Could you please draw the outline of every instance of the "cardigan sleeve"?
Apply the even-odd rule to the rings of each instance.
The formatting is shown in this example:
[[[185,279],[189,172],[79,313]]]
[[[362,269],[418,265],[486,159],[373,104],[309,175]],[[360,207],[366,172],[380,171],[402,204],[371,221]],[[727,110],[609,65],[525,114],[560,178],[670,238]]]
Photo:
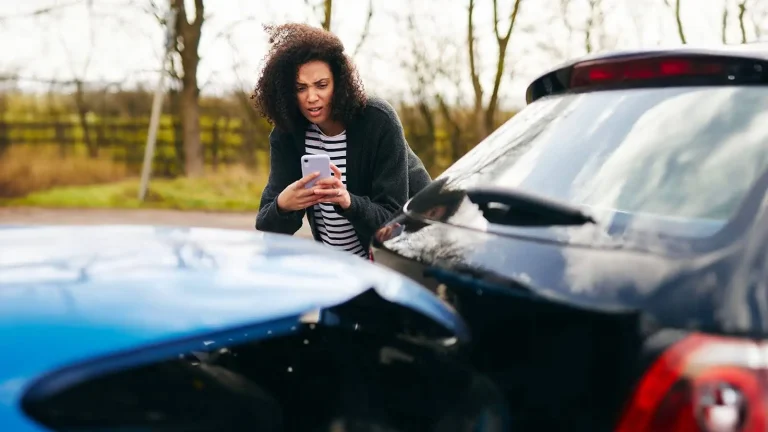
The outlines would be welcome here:
[[[261,195],[260,208],[256,220],[255,228],[258,230],[292,235],[301,228],[305,210],[286,212],[279,210],[277,204],[277,196],[288,186],[299,178],[295,178],[300,156],[293,157],[295,152],[290,151],[292,144],[290,136],[273,129],[269,136],[270,146],[270,168],[268,181]]]
[[[394,109],[388,107],[383,112],[383,121],[378,125],[381,132],[375,142],[376,148],[373,167],[371,175],[372,182],[369,196],[350,194],[351,206],[345,210],[336,205],[337,211],[346,217],[357,231],[367,236],[371,236],[379,227],[383,225],[406,203],[409,193],[409,176],[408,145],[400,122]]]

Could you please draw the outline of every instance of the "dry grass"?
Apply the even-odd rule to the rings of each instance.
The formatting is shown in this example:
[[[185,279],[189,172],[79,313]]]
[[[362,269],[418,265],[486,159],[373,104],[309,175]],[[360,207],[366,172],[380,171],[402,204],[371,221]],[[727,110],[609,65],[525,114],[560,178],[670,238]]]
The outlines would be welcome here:
[[[259,209],[260,196],[268,176],[264,170],[254,172],[243,167],[230,167],[217,173],[211,172],[200,178],[152,179],[145,201],[141,202],[137,199],[139,181],[135,178],[99,185],[59,187],[32,193],[21,198],[0,200],[0,205],[11,206],[29,206],[51,208],[122,208],[126,209],[151,208],[186,210],[231,211],[249,211]]]
[[[84,155],[73,155],[62,158],[59,154],[56,146],[48,146],[11,145],[0,159],[0,198],[22,197],[31,193],[59,187],[90,185],[124,180],[127,176],[126,167],[109,159],[91,159]]]

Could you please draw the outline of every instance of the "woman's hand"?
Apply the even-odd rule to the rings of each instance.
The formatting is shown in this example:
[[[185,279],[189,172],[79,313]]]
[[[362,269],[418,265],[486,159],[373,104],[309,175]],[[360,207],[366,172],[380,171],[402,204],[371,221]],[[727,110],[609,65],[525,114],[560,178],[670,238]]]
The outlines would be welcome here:
[[[346,188],[341,179],[342,174],[338,168],[333,164],[331,166],[334,176],[330,178],[320,180],[315,183],[314,193],[318,200],[318,202],[327,203],[335,203],[345,210],[349,208],[351,204],[351,198]]]
[[[317,195],[313,192],[313,188],[305,188],[306,184],[318,176],[320,172],[314,172],[296,181],[285,188],[278,196],[276,202],[278,209],[285,212],[301,210],[319,203]]]

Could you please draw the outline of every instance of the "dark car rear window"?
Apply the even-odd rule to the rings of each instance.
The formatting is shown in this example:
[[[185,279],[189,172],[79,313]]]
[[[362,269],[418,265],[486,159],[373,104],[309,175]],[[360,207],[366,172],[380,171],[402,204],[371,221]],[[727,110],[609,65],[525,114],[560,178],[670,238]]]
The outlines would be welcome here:
[[[616,90],[552,97],[535,102],[510,120],[442,174],[452,189],[488,185],[516,188],[585,207],[594,214],[606,214],[615,220],[631,215],[634,224],[652,221],[653,229],[681,233],[687,228],[694,237],[713,233],[735,214],[747,193],[768,166],[768,88],[731,86]]]

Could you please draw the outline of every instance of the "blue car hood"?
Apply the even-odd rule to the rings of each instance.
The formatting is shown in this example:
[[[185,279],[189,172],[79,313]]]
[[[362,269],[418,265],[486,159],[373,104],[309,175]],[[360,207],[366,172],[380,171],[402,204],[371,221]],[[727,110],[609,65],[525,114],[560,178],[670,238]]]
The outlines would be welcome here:
[[[29,383],[42,374],[73,363],[140,347],[299,315],[340,304],[371,289],[387,301],[403,305],[427,316],[455,334],[459,341],[469,339],[466,328],[454,311],[412,280],[347,253],[338,252],[313,241],[266,233],[215,229],[129,226],[11,227],[0,229],[0,407],[0,423],[23,430],[22,424],[11,420],[8,413],[18,411],[17,402]]]

